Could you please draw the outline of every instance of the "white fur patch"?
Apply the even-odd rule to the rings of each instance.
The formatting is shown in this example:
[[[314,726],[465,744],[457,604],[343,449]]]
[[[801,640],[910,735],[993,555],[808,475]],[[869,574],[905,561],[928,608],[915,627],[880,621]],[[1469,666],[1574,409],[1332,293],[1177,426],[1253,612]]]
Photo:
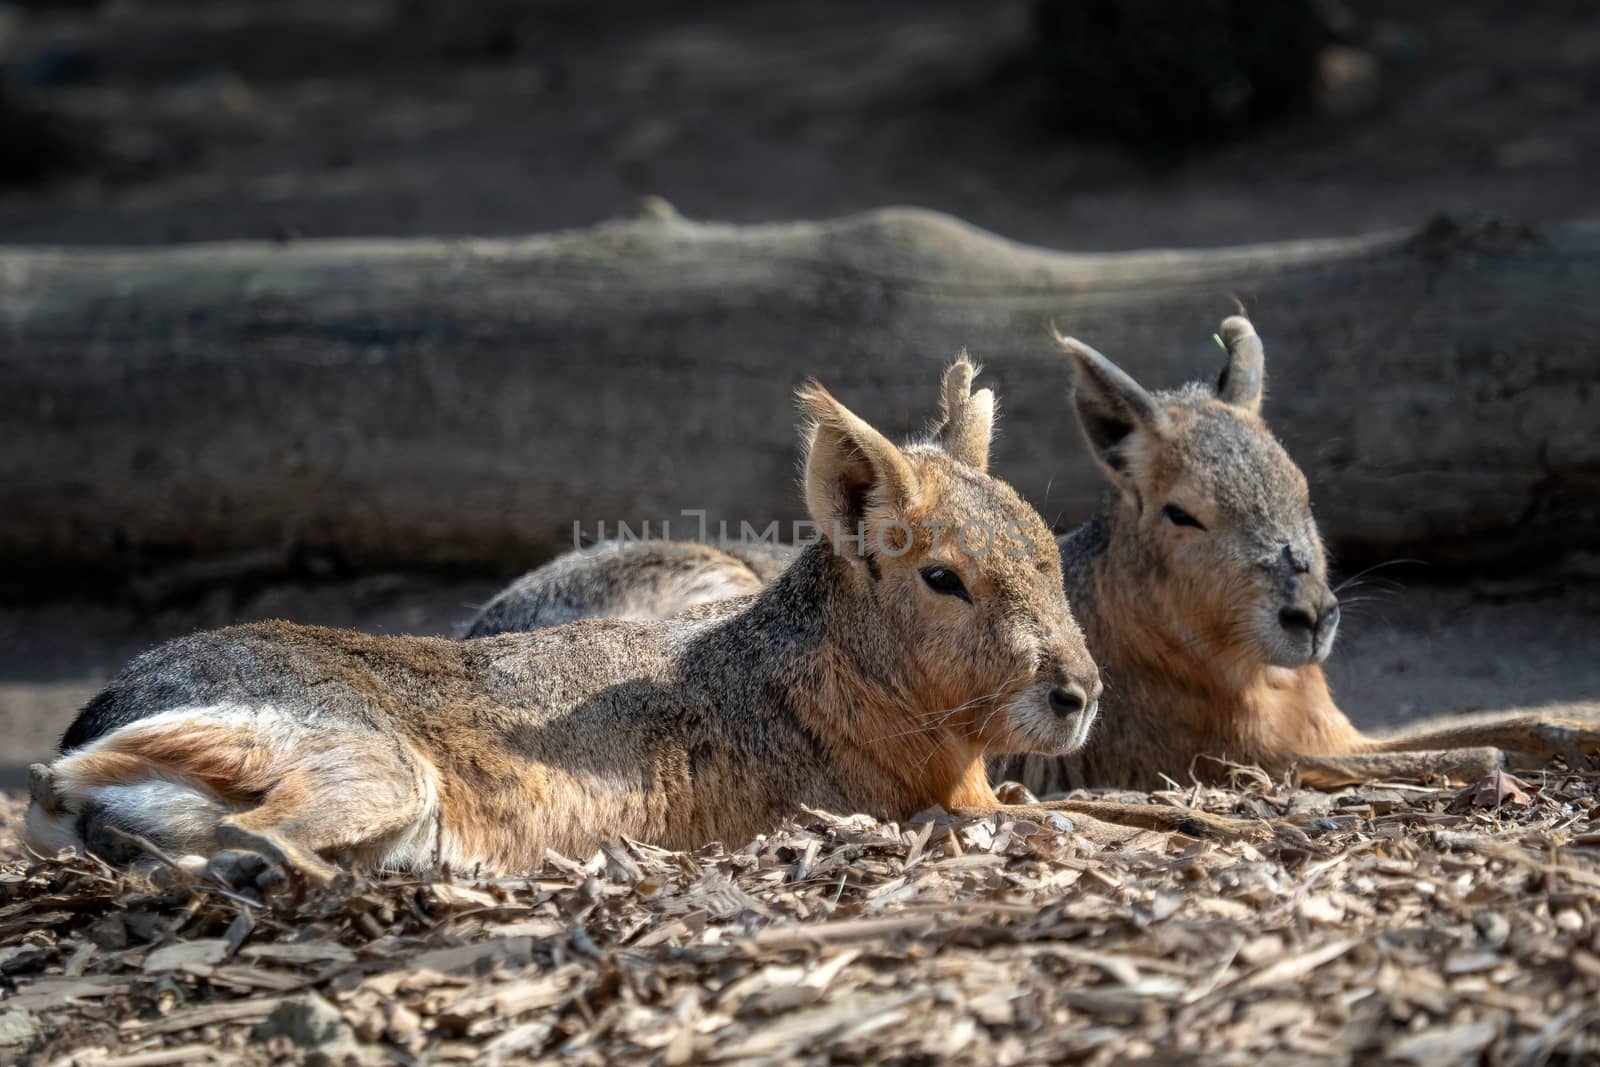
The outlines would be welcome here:
[[[1048,706],[1048,690],[1042,686],[1034,686],[1012,698],[1003,707],[1016,733],[1028,743],[1027,752],[1041,755],[1062,756],[1078,751],[1086,744],[1098,715],[1098,702],[1072,716],[1069,728],[1063,734],[1063,720]]]
[[[441,815],[436,772],[427,763],[422,777],[422,798],[421,809],[416,819],[397,834],[390,835],[374,850],[362,850],[362,859],[378,869],[417,872],[430,870],[440,863],[450,864],[453,869],[467,869],[474,865],[472,860],[461,852],[449,834],[441,835]]]
[[[63,849],[82,850],[83,844],[78,834],[76,813],[70,812],[49,814],[36,803],[30,806],[26,814],[22,837],[25,843],[42,857],[53,857]]]
[[[89,757],[119,740],[149,732],[168,732],[187,723],[224,722],[235,725],[269,723],[282,719],[272,708],[253,709],[232,705],[175,708],[118,728],[56,761],[52,766],[57,801],[62,810],[52,815],[32,804],[27,815],[25,835],[32,848],[48,856],[64,848],[82,849],[86,846],[79,833],[82,814],[97,807],[104,810],[115,825],[127,831],[160,838],[164,842],[192,850],[209,851],[215,848],[213,832],[217,819],[234,809],[205,789],[154,771],[144,780],[106,785],[84,780],[85,769],[93,765]]]
[[[34,849],[49,856],[63,848],[84,848],[79,833],[79,816],[94,807],[102,808],[115,825],[188,851],[209,852],[215,849],[214,831],[218,820],[240,809],[198,785],[154,769],[144,779],[108,785],[86,780],[91,756],[106,748],[118,748],[145,733],[171,734],[192,727],[218,724],[247,731],[274,757],[268,772],[273,778],[298,771],[310,775],[320,790],[336,794],[342,788],[357,794],[379,781],[387,788],[412,786],[421,790],[420,812],[408,825],[356,846],[356,858],[382,869],[422,872],[443,861],[458,869],[471,868],[477,858],[463,854],[448,834],[442,842],[438,783],[430,761],[416,757],[423,771],[419,782],[395,783],[388,767],[372,767],[360,760],[361,745],[351,745],[348,724],[299,719],[268,705],[224,704],[170,709],[119,728],[58,760],[53,766],[56,793],[63,812],[52,815],[35,806],[28,812],[26,834]]]
[[[204,790],[186,783],[158,778],[152,778],[138,783],[95,787],[85,791],[89,804],[103,810],[111,823],[126,831],[146,836],[157,836],[164,844],[193,852],[207,852],[215,850],[214,829],[218,820],[235,809]]]

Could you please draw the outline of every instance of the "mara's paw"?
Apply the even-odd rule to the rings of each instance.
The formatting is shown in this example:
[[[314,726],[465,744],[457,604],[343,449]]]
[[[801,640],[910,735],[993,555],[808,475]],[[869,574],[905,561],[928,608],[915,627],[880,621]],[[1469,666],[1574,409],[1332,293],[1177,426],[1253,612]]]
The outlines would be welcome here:
[[[1192,837],[1228,840],[1242,840],[1261,836],[1270,830],[1262,821],[1238,818],[1189,809],[1179,809],[1175,814],[1176,820],[1174,830]]]
[[[281,868],[259,851],[228,848],[218,852],[205,859],[201,873],[205,877],[222,886],[237,890],[256,888],[266,888],[283,881],[284,875]]]
[[[1005,781],[995,786],[994,791],[997,798],[1003,805],[1024,805],[1037,804],[1039,800],[1026,786],[1016,781]]]
[[[340,869],[317,856],[268,831],[254,831],[224,820],[218,823],[215,833],[217,841],[223,848],[222,855],[232,852],[253,854],[268,864],[274,864],[311,885],[325,885],[340,876]],[[259,881],[260,875],[258,871],[252,878]]]
[[[55,774],[50,766],[36,762],[28,767],[28,782],[31,801],[46,815],[58,815],[64,812],[56,787]]]
[[[1529,731],[1530,743],[1527,750],[1529,754],[1544,759],[1561,758],[1571,770],[1591,770],[1600,767],[1600,723],[1569,719],[1556,719],[1534,724]]]

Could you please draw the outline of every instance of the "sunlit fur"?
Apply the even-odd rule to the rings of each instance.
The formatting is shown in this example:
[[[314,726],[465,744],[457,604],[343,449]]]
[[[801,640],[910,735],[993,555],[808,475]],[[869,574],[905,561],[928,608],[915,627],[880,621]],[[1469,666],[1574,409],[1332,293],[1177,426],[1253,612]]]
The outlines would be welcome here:
[[[600,620],[466,641],[381,636],[272,622],[190,635],[143,654],[78,716],[54,765],[32,767],[27,837],[37,848],[86,847],[126,860],[130,832],[177,852],[252,846],[319,877],[341,855],[373,867],[419,872],[438,864],[515,872],[541,863],[547,849],[586,856],[602,839],[631,838],[674,849],[745,841],[809,807],[902,819],[936,804],[954,810],[995,804],[982,768],[985,753],[1069,750],[1085,736],[1095,709],[1060,716],[1048,703],[1050,689],[1067,684],[1097,696],[1100,681],[1064,596],[1058,551],[1042,519],[1007,486],[962,460],[993,415],[975,406],[953,453],[933,442],[898,448],[815,385],[801,391],[809,450],[804,483],[813,518],[825,531],[865,523],[865,545],[844,539],[807,548],[760,593],[698,607],[671,621]],[[992,552],[962,553],[949,536],[936,548],[932,524],[980,523],[997,537]],[[972,602],[932,590],[920,571],[936,562],[959,573]]]
[[[1090,437],[1112,486],[1097,517],[1061,539],[1068,594],[1102,667],[1107,687],[1101,725],[1083,751],[1066,761],[1014,760],[993,769],[1048,794],[1074,785],[1155,786],[1165,777],[1188,782],[1191,772],[1214,778],[1226,767],[1203,756],[1278,764],[1281,752],[1326,752],[1353,744],[1357,734],[1330,700],[1320,664],[1332,649],[1338,614],[1304,476],[1253,410],[1224,402],[1204,384],[1149,395],[1157,416],[1145,419],[1114,396],[1085,396],[1100,384],[1080,370],[1078,403],[1112,407],[1128,428],[1126,435]],[[1297,609],[1327,620],[1315,629],[1286,629],[1280,613]],[[1167,507],[1176,507],[1204,528],[1172,522]]]
[[[1229,351],[1217,388],[1195,383],[1171,392],[1147,393],[1115,365],[1081,343],[1062,338],[1077,366],[1075,406],[1089,444],[1105,472],[1110,488],[1097,517],[1060,540],[1068,595],[1106,680],[1101,723],[1083,750],[1064,759],[1008,758],[990,766],[993,779],[1017,778],[1041,796],[1080,786],[1146,787],[1225,777],[1230,763],[1259,765],[1275,775],[1296,771],[1307,785],[1335,786],[1382,777],[1475,777],[1500,764],[1503,748],[1576,760],[1600,741],[1595,725],[1513,713],[1426,724],[1385,737],[1369,737],[1356,730],[1332,699],[1321,664],[1332,649],[1339,616],[1304,476],[1260,419],[1263,376],[1261,341],[1245,318],[1233,317],[1219,331]],[[1172,504],[1203,527],[1174,523],[1165,509]],[[1285,610],[1315,621],[1312,627],[1284,625]]]
[[[617,541],[574,550],[521,577],[484,604],[465,629],[464,637],[477,637],[542,628],[594,617],[637,619],[660,618],[697,605],[757,592],[793,561],[796,553],[754,545],[726,550],[689,542],[651,542],[648,566],[633,565],[638,556],[634,542]]]
[[[1501,764],[1506,750],[1579,764],[1600,744],[1600,728],[1560,709],[1511,711],[1429,722],[1383,737],[1360,734],[1335,704],[1320,666],[1332,649],[1340,620],[1304,477],[1262,421],[1264,349],[1250,322],[1236,315],[1218,331],[1227,353],[1215,386],[1195,383],[1164,394],[1147,392],[1110,361],[1077,342],[1064,341],[1076,365],[1075,411],[1110,487],[1098,516],[1060,540],[1069,601],[1106,676],[1102,712],[1084,748],[1066,759],[999,758],[990,765],[995,780],[1020,779],[1041,796],[1080,786],[1129,787],[1222,777],[1231,763],[1260,765],[1274,774],[1297,773],[1305,784],[1330,787],[1377,778],[1475,777]],[[661,617],[684,607],[673,593],[683,549],[695,548],[697,565],[748,579],[754,570],[741,558],[751,547],[674,546],[655,541],[596,552],[578,561],[535,571],[497,603],[493,616],[531,628],[555,621],[552,604],[600,616],[640,606]],[[1205,528],[1174,524],[1164,509],[1174,504]],[[1313,627],[1284,626],[1285,610],[1313,619]],[[949,426],[939,425],[932,439],[949,444]]]
[[[1062,542],[1077,564],[1081,545],[1102,556],[1123,582],[1137,578],[1137,595],[1124,583],[1125,594],[1115,598],[1123,623],[1163,644],[1159,655],[1179,661],[1197,659],[1245,684],[1261,666],[1296,668],[1323,661],[1332,647],[1335,625],[1302,634],[1285,629],[1279,614],[1287,608],[1322,613],[1334,609],[1323,545],[1312,515],[1305,478],[1258,417],[1221,403],[1203,386],[1153,395],[1166,414],[1161,426],[1137,431],[1119,448],[1126,469],[1093,528]],[[1173,523],[1164,509],[1172,504],[1202,524],[1203,529]]]

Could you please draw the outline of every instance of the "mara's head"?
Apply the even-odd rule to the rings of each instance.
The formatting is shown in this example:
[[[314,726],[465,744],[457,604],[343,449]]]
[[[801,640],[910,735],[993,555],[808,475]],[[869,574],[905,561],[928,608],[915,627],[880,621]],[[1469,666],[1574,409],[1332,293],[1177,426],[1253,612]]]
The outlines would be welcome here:
[[[1323,661],[1331,650],[1339,618],[1339,603],[1329,586],[1324,548],[1312,514],[1306,479],[1260,418],[1264,379],[1262,342],[1243,315],[1226,318],[1219,333],[1227,354],[1215,388],[1198,382],[1167,392],[1149,392],[1104,356],[1077,340],[1057,337],[1076,362],[1075,408],[1085,436],[1112,486],[1111,553],[1126,572],[1114,596],[1131,599],[1145,621],[1164,630],[1169,639],[1214,662],[1241,667],[1257,664],[1293,668]]]
[[[970,392],[975,369],[963,354],[943,376],[940,422],[927,438],[898,447],[813,383],[800,390],[801,405],[810,425],[804,480],[808,510],[836,559],[859,627],[847,637],[857,654],[879,673],[873,684],[896,694],[895,703],[919,720],[905,724],[907,731],[950,730],[990,752],[1068,752],[1086,742],[1101,690],[1098,673],[1064,595],[1058,548],[1042,518],[1006,484],[986,472],[995,405],[991,391]]]

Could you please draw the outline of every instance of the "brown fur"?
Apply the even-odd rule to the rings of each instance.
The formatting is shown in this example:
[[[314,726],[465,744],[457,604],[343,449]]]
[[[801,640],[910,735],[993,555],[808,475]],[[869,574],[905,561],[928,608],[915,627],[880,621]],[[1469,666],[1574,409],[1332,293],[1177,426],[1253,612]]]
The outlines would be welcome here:
[[[1600,726],[1571,719],[1510,712],[1427,724],[1383,738],[1358,731],[1333,700],[1321,664],[1333,642],[1336,606],[1303,475],[1260,419],[1262,345],[1247,320],[1233,316],[1221,328],[1230,355],[1216,392],[1195,384],[1170,393],[1149,394],[1103,357],[1079,342],[1060,339],[1078,365],[1076,405],[1086,435],[1113,488],[1097,518],[1061,540],[1068,593],[1107,683],[1100,726],[1084,750],[1060,760],[1008,757],[993,770],[1043,794],[1080,786],[1154,787],[1164,779],[1225,777],[1229,762],[1260,765],[1275,775],[1296,771],[1307,785],[1333,787],[1377,778],[1476,777],[1503,763],[1503,749],[1546,759],[1560,754],[1576,765],[1600,745]],[[1274,622],[1280,611],[1302,611],[1322,621],[1318,640]],[[1179,525],[1163,510],[1171,503],[1206,528]]]
[[[991,767],[997,778],[1018,778],[1040,795],[1081,787],[1154,787],[1166,780],[1220,779],[1232,763],[1257,764],[1277,775],[1296,772],[1307,785],[1331,787],[1378,778],[1476,777],[1505,762],[1509,753],[1582,765],[1600,744],[1600,727],[1576,715],[1513,711],[1419,725],[1396,734],[1370,737],[1357,730],[1335,703],[1321,666],[1336,636],[1336,603],[1304,476],[1262,421],[1264,347],[1247,319],[1235,315],[1219,331],[1228,354],[1215,389],[1196,383],[1168,393],[1150,394],[1109,361],[1081,343],[1061,339],[1077,365],[1076,413],[1112,488],[1098,516],[1060,541],[1067,593],[1106,681],[1103,713],[1086,749],[1066,759],[1005,757]],[[636,588],[663,589],[647,576],[676,569],[673,554],[683,547],[648,542],[539,570],[498,598],[500,616],[538,627],[541,599],[526,594],[555,584],[571,594],[563,606],[586,615],[611,615]],[[981,439],[964,429],[960,399],[971,377],[947,377],[932,438],[950,453],[986,458],[988,408]],[[1320,622],[1314,639],[1283,627],[1279,611],[1299,611]],[[694,545],[714,561],[703,566],[746,571],[736,552]],[[650,610],[664,617],[684,606],[666,594],[650,601]],[[1164,511],[1171,503],[1206,529],[1177,524]]]
[[[1100,682],[1063,594],[1059,557],[1042,521],[1009,487],[931,444],[897,448],[815,385],[801,393],[808,420],[807,501],[829,540],[809,548],[762,593],[705,607],[670,622],[602,620],[463,642],[378,636],[273,622],[193,635],[143,655],[79,716],[62,759],[34,770],[28,833],[38,847],[92,843],[89,823],[145,834],[170,849],[252,848],[323,876],[322,858],[347,854],[371,865],[423,870],[435,861],[513,871],[539,863],[547,849],[583,854],[602,839],[627,836],[674,849],[745,840],[809,806],[901,819],[930,806],[994,808],[981,763],[985,753],[1069,749],[1087,732]],[[994,531],[995,550],[978,556],[939,539],[933,522],[981,521]],[[1089,706],[1067,714],[1048,697],[1071,686]],[[960,575],[960,597],[927,577],[935,565]]]

